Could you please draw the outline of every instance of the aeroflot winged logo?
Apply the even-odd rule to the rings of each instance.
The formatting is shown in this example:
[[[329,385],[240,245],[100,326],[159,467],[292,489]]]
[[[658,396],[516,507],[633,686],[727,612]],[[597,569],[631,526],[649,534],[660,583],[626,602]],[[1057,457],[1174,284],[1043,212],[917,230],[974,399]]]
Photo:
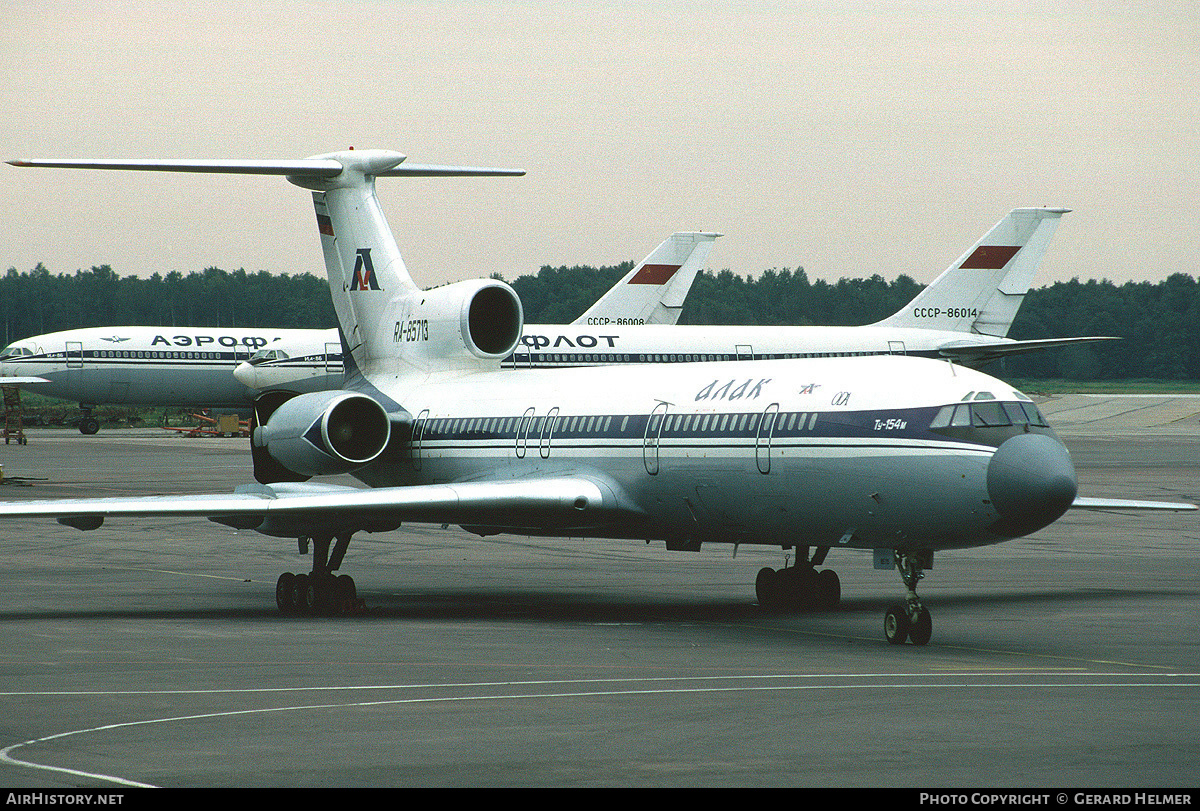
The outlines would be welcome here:
[[[359,248],[357,252],[355,265],[352,276],[353,280],[350,288],[352,291],[359,290],[380,290],[381,288],[377,280],[370,253],[371,248]]]

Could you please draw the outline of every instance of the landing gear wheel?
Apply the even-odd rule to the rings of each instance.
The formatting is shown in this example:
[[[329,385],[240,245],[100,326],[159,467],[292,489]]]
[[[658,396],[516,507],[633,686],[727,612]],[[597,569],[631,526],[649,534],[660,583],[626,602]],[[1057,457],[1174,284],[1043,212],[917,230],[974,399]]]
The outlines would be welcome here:
[[[87,435],[93,435],[99,432],[100,426],[99,420],[93,417],[84,417],[79,424],[79,429],[82,434]]]
[[[885,636],[889,644],[898,645],[904,644],[910,633],[910,624],[906,607],[895,605],[889,607],[885,615],[884,626]]]
[[[296,607],[295,602],[294,586],[295,575],[289,572],[285,572],[278,578],[276,586],[276,599],[278,608],[281,612],[286,614],[294,612]]]
[[[357,606],[357,595],[355,581],[347,574],[336,577],[334,589],[337,596],[335,608],[336,613],[350,614]]]
[[[840,580],[836,572],[830,569],[825,569],[815,575],[815,588],[816,606],[820,609],[829,609],[836,608],[840,602],[841,589]]]
[[[317,590],[311,576],[307,574],[300,574],[295,576],[293,583],[294,604],[299,613],[303,615],[312,615],[317,607]]]
[[[765,567],[758,572],[755,584],[755,592],[760,606],[764,609],[773,611],[782,609],[784,586],[780,572],[769,567]]]
[[[886,611],[884,625],[885,635],[889,644],[903,644],[906,639],[919,646],[927,645],[932,635],[932,620],[929,612],[922,604],[916,592],[918,583],[924,576],[924,569],[932,565],[932,550],[895,550],[895,562],[907,591],[905,606],[893,605]]]
[[[782,570],[778,572],[783,591],[783,604],[790,609],[801,611],[807,611],[818,607],[819,598],[817,593],[816,574],[812,567],[805,564],[799,564]]]
[[[921,646],[925,645],[930,641],[932,634],[932,621],[929,611],[922,606],[918,612],[917,617],[913,620],[909,629],[909,639],[913,645]]]

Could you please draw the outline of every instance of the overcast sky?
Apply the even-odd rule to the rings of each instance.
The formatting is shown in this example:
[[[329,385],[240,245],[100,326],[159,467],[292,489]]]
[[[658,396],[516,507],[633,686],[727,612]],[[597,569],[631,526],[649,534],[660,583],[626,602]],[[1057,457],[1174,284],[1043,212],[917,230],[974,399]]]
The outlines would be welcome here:
[[[510,280],[546,264],[610,264],[640,258],[677,229],[722,231],[709,265],[742,274],[802,265],[813,278],[906,274],[927,283],[1014,206],[1070,207],[1034,285],[1072,277],[1158,280],[1177,270],[1195,274],[1200,242],[1200,18],[1194,1],[895,0],[891,2],[443,2],[61,2],[4,0],[0,44],[0,157],[302,157],[352,146],[396,149],[415,162],[522,167],[523,179],[381,179],[379,194],[411,273],[420,285],[500,273]],[[28,271],[40,260],[55,274],[107,263],[121,276],[219,268],[324,273],[309,194],[277,178],[38,170],[0,166],[8,187],[0,211],[0,267]]]

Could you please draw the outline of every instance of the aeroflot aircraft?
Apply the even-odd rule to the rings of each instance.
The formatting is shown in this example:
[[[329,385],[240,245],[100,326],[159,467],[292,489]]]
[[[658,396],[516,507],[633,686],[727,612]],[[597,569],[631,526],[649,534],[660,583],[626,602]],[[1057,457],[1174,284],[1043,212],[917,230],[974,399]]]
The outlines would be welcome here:
[[[249,408],[257,392],[233,376],[234,368],[252,357],[268,359],[290,378],[323,381],[311,390],[340,389],[343,373],[341,351],[337,330],[184,328],[127,326],[67,330],[14,341],[0,353],[0,382],[17,384],[34,392],[79,402],[83,414],[78,427],[83,434],[95,434],[101,425],[91,412],[97,404],[135,404],[153,406],[202,406],[220,408]],[[673,234],[590,308],[576,323],[581,324],[587,319],[609,321],[636,318],[639,322],[673,324],[697,272],[704,266],[717,234],[697,232]],[[274,347],[306,347],[303,354]]]
[[[312,543],[312,572],[279,576],[276,601],[282,611],[313,611],[354,601],[353,580],[337,575],[354,532],[395,530],[403,521],[459,524],[474,532],[663,540],[670,549],[693,549],[705,542],[769,544],[798,550],[796,566],[760,572],[756,588],[764,606],[805,601],[830,606],[841,596],[837,575],[820,567],[831,549],[875,550],[876,565],[896,565],[907,588],[907,601],[888,609],[883,626],[890,643],[928,643],[933,624],[915,589],[936,550],[991,544],[1038,530],[1073,507],[1195,509],[1194,505],[1079,498],[1071,458],[1031,401],[994,377],[944,361],[898,356],[501,370],[500,363],[520,343],[522,304],[508,284],[481,278],[422,292],[409,277],[374,190],[377,177],[524,174],[514,170],[405,165],[400,153],[370,150],[333,153],[296,161],[20,161],[15,165],[276,174],[312,191],[317,227],[348,359],[345,389],[292,396],[270,392],[256,402],[252,449],[259,483],[222,495],[29,501],[0,504],[0,516],[48,516],[81,529],[95,529],[109,516],[202,516],[227,525]],[[369,489],[307,483],[307,477],[349,472]]]
[[[526,325],[519,346],[500,364],[504,367],[533,368],[605,364],[680,362],[902,354],[949,358],[976,367],[1001,356],[1107,338],[1093,337],[1019,341],[1005,338],[1065,208],[1022,208],[1009,213],[905,307],[883,321],[861,327],[771,326],[655,326],[625,309],[626,318],[614,319],[589,312],[569,326]],[[341,356],[336,331],[312,332],[300,343],[279,341],[259,351],[233,372],[239,381],[257,390],[317,391],[341,387]]]
[[[255,393],[234,378],[232,371],[261,347],[273,341],[305,340],[314,330],[303,330],[145,327],[103,327],[61,331],[15,341],[0,353],[0,383],[14,382],[31,391],[80,402],[83,413],[79,428],[84,435],[97,433],[100,423],[91,413],[96,404],[189,405],[223,408],[247,408]]]

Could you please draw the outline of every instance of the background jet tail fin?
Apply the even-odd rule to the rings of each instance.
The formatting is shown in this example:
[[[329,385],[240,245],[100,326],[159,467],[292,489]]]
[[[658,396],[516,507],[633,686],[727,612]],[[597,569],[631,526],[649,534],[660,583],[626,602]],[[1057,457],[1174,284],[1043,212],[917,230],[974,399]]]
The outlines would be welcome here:
[[[882,326],[923,328],[976,333],[1000,337],[1006,336],[1063,214],[1070,210],[1062,208],[1019,208],[1010,212],[903,309],[876,325]]]
[[[670,236],[573,323],[591,325],[675,324],[678,320],[682,306],[698,272],[705,266],[716,238],[722,235],[709,232],[680,232]]]

